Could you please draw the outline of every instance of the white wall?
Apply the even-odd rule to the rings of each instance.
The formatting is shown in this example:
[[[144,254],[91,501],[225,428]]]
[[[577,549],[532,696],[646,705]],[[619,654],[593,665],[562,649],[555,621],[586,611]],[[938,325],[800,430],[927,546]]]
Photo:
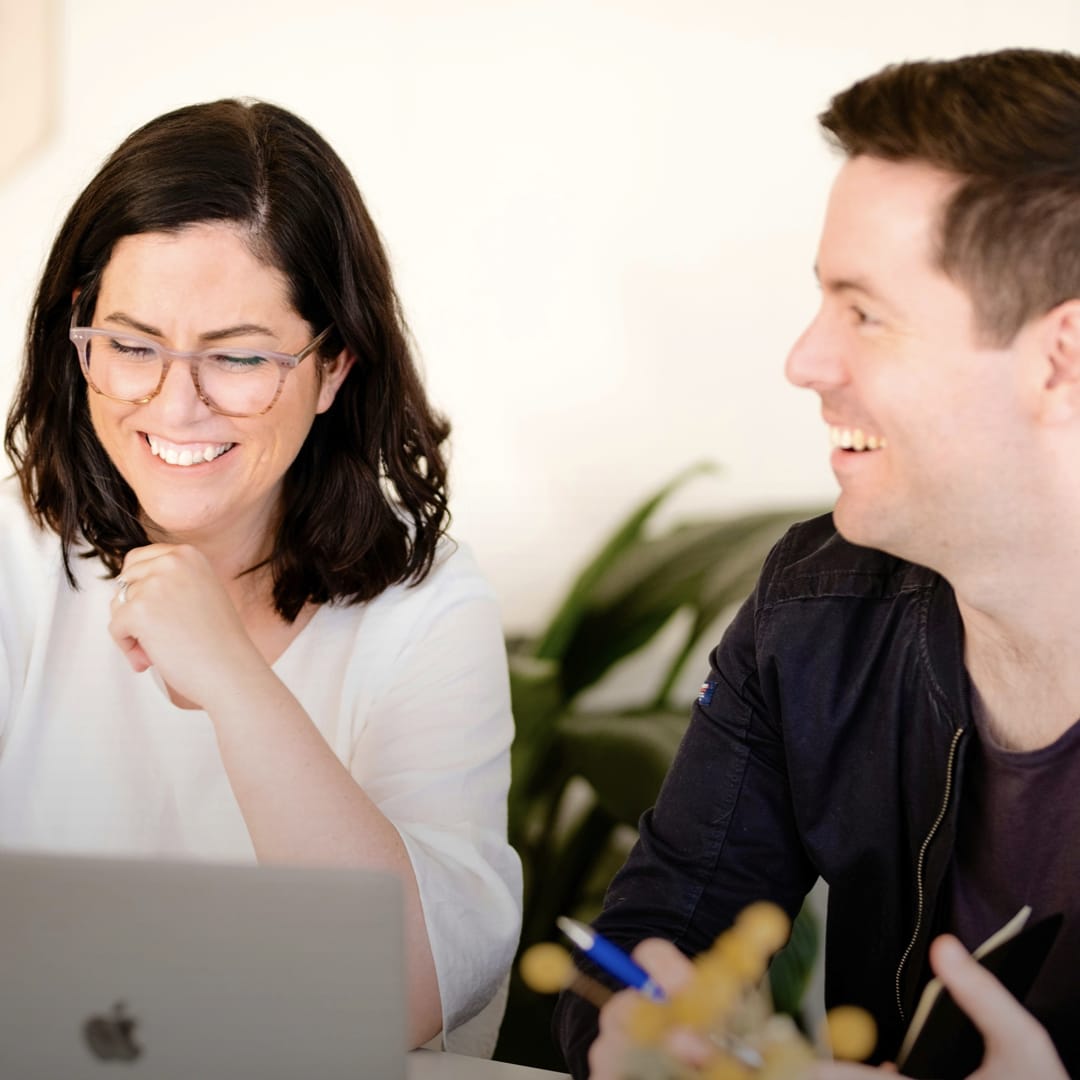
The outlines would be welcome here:
[[[721,479],[697,482],[678,509],[723,510],[768,503],[828,501],[834,489],[814,399],[783,384],[782,359],[817,302],[811,269],[824,197],[836,164],[817,134],[815,117],[833,92],[890,61],[1018,45],[1080,49],[1080,6],[1073,0],[913,0],[892,6],[857,0],[730,2],[723,0],[266,0],[189,0],[172,6],[136,0],[70,0],[58,6],[56,125],[47,145],[0,185],[0,407],[10,399],[28,304],[46,251],[67,207],[103,158],[134,126],[173,106],[230,95],[255,95],[284,104],[320,128],[351,166],[388,245],[434,399],[454,419],[454,532],[474,545],[500,593],[509,629],[535,629],[600,536],[645,492],[691,461],[712,457],[726,466]]]

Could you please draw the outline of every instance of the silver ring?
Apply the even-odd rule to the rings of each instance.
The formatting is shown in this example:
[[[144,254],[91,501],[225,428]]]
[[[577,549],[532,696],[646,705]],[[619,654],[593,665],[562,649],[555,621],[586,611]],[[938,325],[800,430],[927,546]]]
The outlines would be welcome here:
[[[116,579],[119,588],[118,595],[118,599],[120,603],[126,603],[128,590],[130,586],[130,582],[121,577]]]

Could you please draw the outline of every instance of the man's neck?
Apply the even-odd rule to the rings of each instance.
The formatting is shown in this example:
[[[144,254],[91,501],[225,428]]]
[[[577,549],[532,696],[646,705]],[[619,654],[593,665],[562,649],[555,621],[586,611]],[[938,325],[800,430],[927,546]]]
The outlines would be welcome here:
[[[1012,586],[1014,604],[1009,596],[983,597],[978,604],[965,600],[958,590],[957,599],[965,630],[965,664],[986,713],[991,734],[1001,746],[1016,750],[1032,750],[1051,744],[1080,718],[1080,604],[1069,593],[1068,581],[1080,579],[1072,576],[1044,575],[1046,596],[1029,593],[1024,597]],[[1011,580],[1022,580],[1022,574]]]

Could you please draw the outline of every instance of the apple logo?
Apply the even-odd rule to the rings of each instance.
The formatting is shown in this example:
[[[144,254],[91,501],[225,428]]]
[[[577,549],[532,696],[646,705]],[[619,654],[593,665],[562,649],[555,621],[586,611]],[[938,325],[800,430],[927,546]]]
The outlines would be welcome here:
[[[134,1031],[137,1021],[125,1014],[125,1006],[123,1002],[115,1002],[111,1015],[92,1016],[85,1023],[83,1029],[84,1038],[93,1054],[101,1060],[122,1061],[128,1062],[133,1061],[141,1055],[143,1049],[135,1042]]]

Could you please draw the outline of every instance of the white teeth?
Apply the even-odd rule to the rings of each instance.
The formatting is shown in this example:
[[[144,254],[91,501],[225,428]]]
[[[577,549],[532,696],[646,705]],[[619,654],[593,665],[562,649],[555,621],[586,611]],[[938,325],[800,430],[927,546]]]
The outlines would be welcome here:
[[[829,432],[830,442],[833,447],[839,447],[846,450],[861,451],[885,449],[888,445],[885,437],[865,433],[861,428],[850,429],[830,425]]]
[[[185,467],[200,463],[213,461],[235,445],[231,443],[178,447],[166,444],[155,436],[147,435],[147,441],[153,454],[170,465]]]

